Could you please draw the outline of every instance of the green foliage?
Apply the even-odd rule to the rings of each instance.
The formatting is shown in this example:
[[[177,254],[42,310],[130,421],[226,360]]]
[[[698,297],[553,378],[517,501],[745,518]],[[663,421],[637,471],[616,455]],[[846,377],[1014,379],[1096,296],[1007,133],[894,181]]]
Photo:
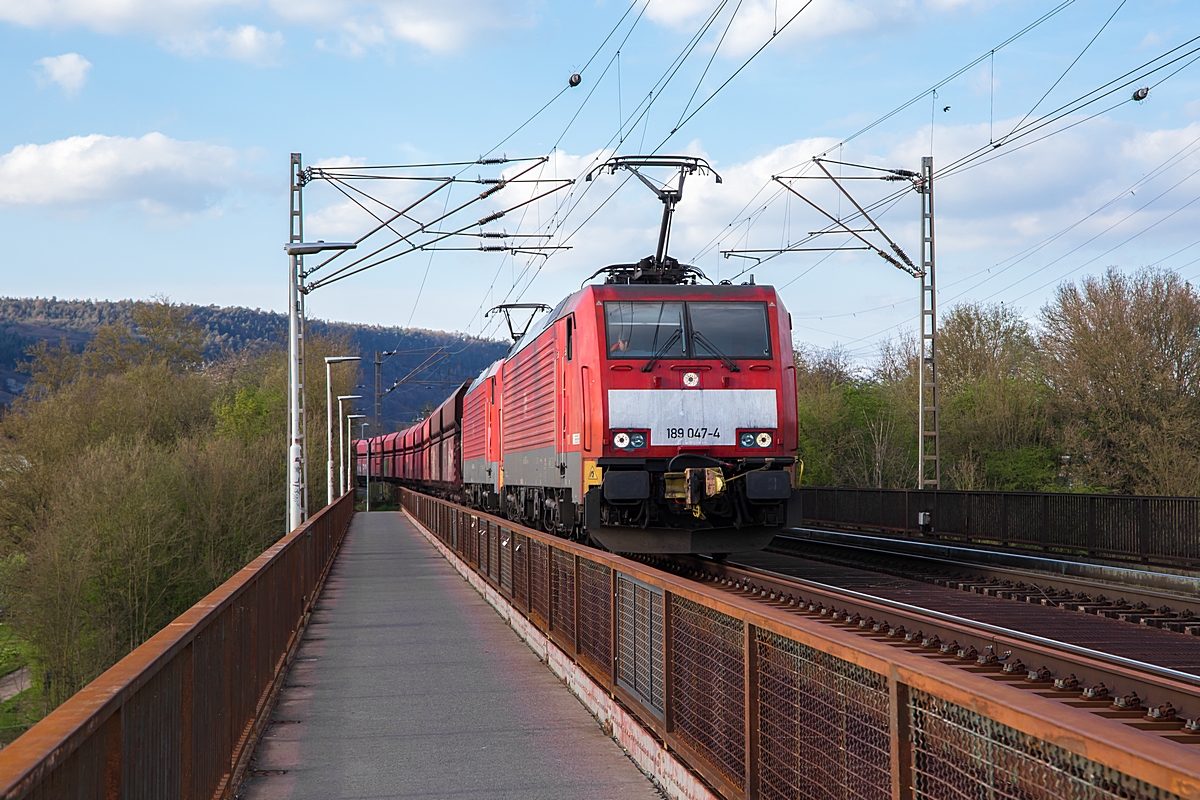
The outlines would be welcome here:
[[[1200,493],[1200,360],[1200,292],[1173,272],[1145,268],[1129,276],[1112,269],[1103,274],[1059,287],[1054,300],[1043,309],[1041,345],[1046,355],[1048,383],[1053,387],[1064,448],[1070,456],[1071,481],[1128,493],[1195,496]]]
[[[280,416],[286,411],[286,395],[281,391],[253,386],[244,386],[237,389],[232,397],[220,397],[214,403],[215,429],[216,435],[236,438],[245,441],[252,441],[280,428]]]
[[[839,352],[799,351],[796,356],[799,403],[799,456],[805,463],[803,482],[810,485],[842,485],[888,487],[902,485],[914,468],[913,446],[904,439],[910,422],[897,413],[902,405],[901,397],[906,388],[904,381],[888,382],[877,375],[863,376],[854,373],[844,355]]]
[[[6,675],[30,663],[31,656],[30,648],[28,643],[15,634],[9,625],[0,623],[0,676]]]
[[[279,350],[249,351],[203,362],[199,329],[181,307],[162,303],[130,308],[128,318],[105,326],[84,348],[39,346],[30,367],[32,386],[0,422],[0,592],[4,616],[27,650],[44,708],[52,708],[155,633],[277,540],[285,532],[285,354]],[[308,442],[315,453],[325,447],[325,370],[308,375]],[[312,363],[321,364],[325,354],[352,352],[346,340],[310,335],[306,348]],[[324,459],[312,459],[309,477],[312,510],[325,504]],[[350,393],[353,371],[335,373],[337,394]]]
[[[1055,483],[1059,460],[1057,451],[1051,447],[1040,445],[1028,445],[1007,450],[985,452],[982,457],[984,476],[989,489],[1004,491],[1054,491],[1064,487]]]
[[[1200,293],[1173,273],[1146,269],[1128,276],[1110,268],[1105,274],[1060,286],[1054,300],[1042,310],[1038,329],[1010,306],[969,303],[952,307],[940,321],[938,344],[942,487],[969,490],[1118,492],[1194,496],[1200,493],[1200,318]],[[887,344],[877,364],[856,371],[841,352],[799,351],[796,356],[800,429],[799,451],[806,465],[804,482],[823,485],[912,487],[916,484],[916,347],[914,341]]]
[[[39,685],[35,682],[33,687],[0,704],[0,743],[6,744],[11,743],[41,718],[45,712],[45,706]]]

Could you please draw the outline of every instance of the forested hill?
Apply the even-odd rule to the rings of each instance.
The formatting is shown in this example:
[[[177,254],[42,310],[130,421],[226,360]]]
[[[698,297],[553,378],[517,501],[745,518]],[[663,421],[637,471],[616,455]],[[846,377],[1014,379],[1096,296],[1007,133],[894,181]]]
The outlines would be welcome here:
[[[383,389],[414,372],[431,355],[438,362],[418,371],[383,400],[384,426],[390,429],[409,423],[422,409],[442,401],[456,382],[472,378],[507,351],[507,343],[467,337],[459,333],[309,320],[313,334],[344,335],[364,361],[360,369],[361,407],[372,413],[374,380],[372,362],[376,351],[400,351],[382,364]],[[136,301],[85,301],[38,298],[0,298],[0,402],[9,403],[28,377],[17,369],[28,348],[41,340],[56,345],[64,339],[75,349],[81,349],[102,325],[127,322]],[[205,354],[213,359],[251,347],[284,347],[288,319],[279,313],[241,307],[190,306],[188,315],[206,331]]]

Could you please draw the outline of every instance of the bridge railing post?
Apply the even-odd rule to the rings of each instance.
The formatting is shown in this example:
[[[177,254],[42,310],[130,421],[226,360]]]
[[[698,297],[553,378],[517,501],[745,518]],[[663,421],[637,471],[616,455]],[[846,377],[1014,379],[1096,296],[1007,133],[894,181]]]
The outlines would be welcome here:
[[[912,758],[913,760],[909,704],[909,687],[900,681],[894,673],[888,680],[889,690],[889,725],[891,780],[891,800],[913,800],[912,781]]]

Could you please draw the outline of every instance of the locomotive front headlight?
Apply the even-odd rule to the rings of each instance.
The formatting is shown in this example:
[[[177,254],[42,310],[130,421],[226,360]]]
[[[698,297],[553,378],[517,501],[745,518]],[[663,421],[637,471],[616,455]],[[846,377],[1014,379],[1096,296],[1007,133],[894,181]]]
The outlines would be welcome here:
[[[630,446],[634,449],[640,449],[646,447],[646,435],[642,432],[634,432],[629,435]]]
[[[614,435],[613,440],[614,446],[620,449],[628,448],[630,444],[630,434],[623,432],[619,432]]]
[[[773,439],[770,433],[766,432],[762,432],[757,435],[755,440],[758,447],[762,448],[766,448],[771,446]]]
[[[739,441],[739,445],[744,448],[750,448],[755,446],[755,434],[752,432],[744,432],[740,434]]]

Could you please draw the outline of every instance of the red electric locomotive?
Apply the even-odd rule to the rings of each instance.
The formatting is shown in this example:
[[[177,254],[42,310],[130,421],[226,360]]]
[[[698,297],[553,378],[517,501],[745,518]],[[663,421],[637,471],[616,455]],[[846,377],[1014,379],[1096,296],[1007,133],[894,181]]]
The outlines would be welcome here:
[[[371,440],[371,477],[438,493],[524,524],[578,539],[589,539],[613,551],[647,553],[725,553],[763,548],[782,527],[799,524],[799,495],[793,483],[798,425],[790,318],[773,287],[758,285],[699,285],[700,272],[664,255],[672,202],[667,204],[658,253],[638,263],[605,267],[606,281],[572,293],[519,337],[506,357],[452,395],[430,418],[408,430]],[[359,474],[365,473],[366,442],[358,442]]]

